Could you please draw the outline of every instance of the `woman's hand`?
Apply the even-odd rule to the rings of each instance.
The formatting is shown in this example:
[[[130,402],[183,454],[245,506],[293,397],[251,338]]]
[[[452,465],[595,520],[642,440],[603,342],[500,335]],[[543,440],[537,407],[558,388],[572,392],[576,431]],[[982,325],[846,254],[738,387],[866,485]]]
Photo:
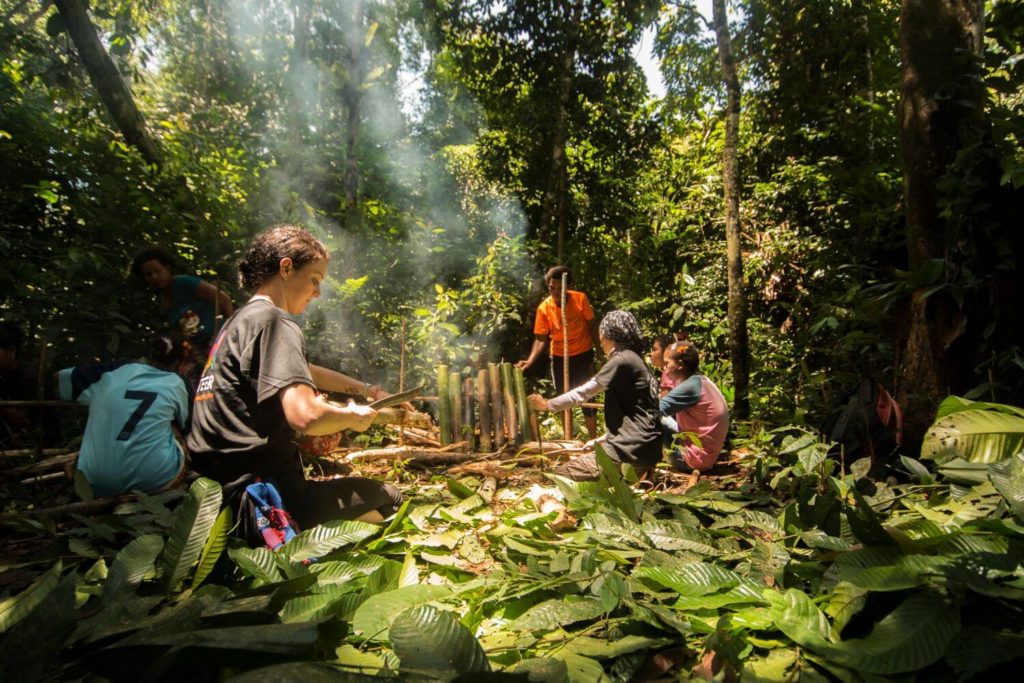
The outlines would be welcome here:
[[[313,387],[305,384],[293,384],[281,391],[279,395],[286,420],[292,429],[304,435],[317,436],[332,434],[345,429],[364,432],[371,424],[377,412],[368,406],[350,402],[345,406],[325,400],[317,394]]]
[[[533,409],[540,411],[548,411],[548,401],[538,394],[532,394],[526,398],[528,402]]]

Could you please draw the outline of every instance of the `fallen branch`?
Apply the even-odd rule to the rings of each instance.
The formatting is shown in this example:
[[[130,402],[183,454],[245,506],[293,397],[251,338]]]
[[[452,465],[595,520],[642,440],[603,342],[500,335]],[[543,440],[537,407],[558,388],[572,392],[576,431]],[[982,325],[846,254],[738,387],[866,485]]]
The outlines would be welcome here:
[[[43,517],[54,517],[72,513],[87,514],[93,514],[115,506],[120,503],[135,500],[131,495],[111,498],[100,498],[89,501],[81,501],[48,508],[27,509],[16,513],[8,513],[0,516],[0,522],[24,516]]]
[[[65,455],[73,452],[66,448],[46,448],[42,449],[17,449],[0,451],[0,457],[10,457],[41,456],[50,456]]]
[[[29,485],[59,479],[66,478],[66,474],[62,471],[60,472],[55,472],[47,474],[43,474],[25,479],[23,479],[20,483],[24,485]]]
[[[54,456],[38,462],[8,469],[0,472],[0,476],[7,478],[13,478],[33,474],[40,474],[64,468],[69,463],[74,461],[78,454],[77,452],[72,452]]]

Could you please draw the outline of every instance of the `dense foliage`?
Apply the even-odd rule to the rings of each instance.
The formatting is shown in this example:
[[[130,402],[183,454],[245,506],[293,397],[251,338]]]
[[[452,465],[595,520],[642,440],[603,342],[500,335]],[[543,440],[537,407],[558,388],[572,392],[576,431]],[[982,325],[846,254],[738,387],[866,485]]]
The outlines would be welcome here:
[[[22,569],[42,575],[0,604],[4,670],[18,666],[25,676],[170,676],[201,666],[212,676],[287,660],[285,674],[313,676],[324,661],[353,671],[522,669],[544,680],[630,679],[655,651],[674,662],[756,680],[866,680],[918,672],[921,680],[952,680],[1002,665],[1021,643],[1021,413],[1008,405],[944,403],[922,451],[932,470],[912,458],[851,462],[818,436],[865,377],[909,401],[925,391],[903,372],[916,303],[934,301],[948,392],[1010,405],[1024,401],[1024,317],[1019,316],[1024,113],[1024,3],[1019,0],[735,0],[730,25],[743,91],[739,147],[742,243],[749,314],[751,419],[733,428],[733,446],[748,458],[727,489],[636,496],[611,472],[600,486],[560,484],[582,526],[560,537],[526,499],[479,492],[480,480],[443,480],[415,489],[411,504],[385,529],[350,523],[318,527],[280,556],[233,545],[216,485],[201,481],[186,495],[145,498],[70,530],[20,517],[28,498],[4,500],[5,525],[48,539],[47,551]],[[426,380],[440,361],[465,371],[482,360],[518,360],[529,348],[533,308],[545,293],[538,275],[556,261],[566,262],[599,312],[631,309],[649,334],[685,331],[703,350],[703,369],[731,396],[722,168],[724,87],[706,1],[588,0],[203,0],[0,0],[0,319],[21,322],[30,336],[24,353],[52,370],[74,363],[138,356],[160,322],[153,294],[127,272],[133,253],[151,243],[167,244],[180,258],[175,268],[223,286],[241,302],[234,265],[251,236],[274,222],[301,222],[324,239],[333,254],[323,297],[304,319],[311,360],[390,387]],[[899,18],[908,7],[983,8],[979,49],[937,51],[961,76],[929,95],[949,106],[934,122],[956,133],[936,188],[939,218],[930,259],[914,262],[898,108],[908,85]],[[145,155],[104,102],[102,86],[70,36],[67,6],[87,6],[89,25],[128,86],[160,158]],[[653,99],[637,57],[640,43],[657,55],[667,92]],[[936,400],[908,415],[913,423],[932,422]]]

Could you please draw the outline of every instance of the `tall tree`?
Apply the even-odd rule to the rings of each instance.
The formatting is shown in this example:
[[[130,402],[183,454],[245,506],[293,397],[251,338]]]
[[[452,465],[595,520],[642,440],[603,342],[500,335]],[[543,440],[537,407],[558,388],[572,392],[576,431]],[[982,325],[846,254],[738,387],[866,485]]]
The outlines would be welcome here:
[[[739,176],[738,147],[741,104],[741,93],[724,0],[712,0],[713,19],[720,63],[727,96],[724,143],[722,153],[723,191],[724,198],[727,250],[728,294],[728,315],[731,340],[730,347],[735,395],[734,400],[734,413],[740,420],[749,416],[748,388],[750,368],[747,323],[747,305],[745,292],[739,209]]]
[[[935,279],[950,281],[956,269],[953,228],[940,207],[940,182],[961,150],[977,140],[976,120],[984,110],[984,88],[975,76],[976,58],[981,52],[984,16],[982,0],[903,0],[900,21],[900,41],[902,57],[901,97],[899,107],[908,261],[912,272],[939,272],[938,278],[924,277],[911,296],[902,356],[902,396],[908,417],[907,430],[911,441],[918,440],[933,417],[936,404],[951,391],[964,391],[962,372],[967,356],[957,357],[950,349],[967,328],[966,314],[953,292],[935,287]]]
[[[130,88],[101,42],[91,21],[87,9],[81,0],[54,0],[68,32],[75,44],[84,65],[105,106],[127,141],[138,149],[149,163],[160,165],[162,156],[158,146],[147,130],[145,121],[133,98]]]

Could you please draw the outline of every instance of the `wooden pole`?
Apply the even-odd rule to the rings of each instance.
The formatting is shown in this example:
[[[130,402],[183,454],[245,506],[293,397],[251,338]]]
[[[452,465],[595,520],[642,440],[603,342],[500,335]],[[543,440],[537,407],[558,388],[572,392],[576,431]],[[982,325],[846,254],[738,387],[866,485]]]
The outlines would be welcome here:
[[[449,390],[449,373],[447,365],[437,365],[437,372],[438,394],[438,420],[440,428],[440,444],[446,445],[452,442],[451,424],[450,403],[448,398]]]
[[[472,451],[476,451],[475,426],[473,404],[476,393],[475,390],[474,381],[471,377],[463,380],[463,408],[461,430],[463,434],[463,438],[468,442],[468,450]]]
[[[406,343],[407,319],[403,316],[402,321],[400,339],[400,358],[399,381],[399,393],[405,390],[405,373]]]
[[[508,436],[508,441],[517,444],[521,442],[513,384],[512,373],[512,367],[510,363],[502,363],[501,366],[503,401],[504,401],[506,425],[506,432]]]
[[[568,280],[568,272],[563,272],[561,283],[561,324],[562,322],[563,352],[562,356],[563,364],[563,393],[570,391],[569,352],[569,347],[567,317],[566,309]],[[563,412],[563,435],[566,440],[572,439],[572,409],[569,408]]]
[[[524,441],[530,441],[534,438],[532,432],[529,411],[529,405],[526,400],[525,381],[523,371],[517,367],[513,370],[514,376],[514,382],[519,424]]]
[[[452,436],[454,441],[461,441],[465,440],[465,436],[462,432],[463,421],[461,374],[455,371],[450,371],[449,376],[449,402],[450,408]]]
[[[504,404],[502,396],[501,381],[501,376],[499,366],[495,363],[488,363],[488,372],[489,386],[491,401],[491,413],[493,422],[494,440],[494,445],[497,450],[504,446],[506,441],[505,432],[505,425]]]
[[[491,436],[492,422],[491,418],[490,393],[488,387],[488,369],[482,369],[478,372],[476,388],[480,429],[480,449],[484,452],[491,452],[493,449],[493,442]]]

